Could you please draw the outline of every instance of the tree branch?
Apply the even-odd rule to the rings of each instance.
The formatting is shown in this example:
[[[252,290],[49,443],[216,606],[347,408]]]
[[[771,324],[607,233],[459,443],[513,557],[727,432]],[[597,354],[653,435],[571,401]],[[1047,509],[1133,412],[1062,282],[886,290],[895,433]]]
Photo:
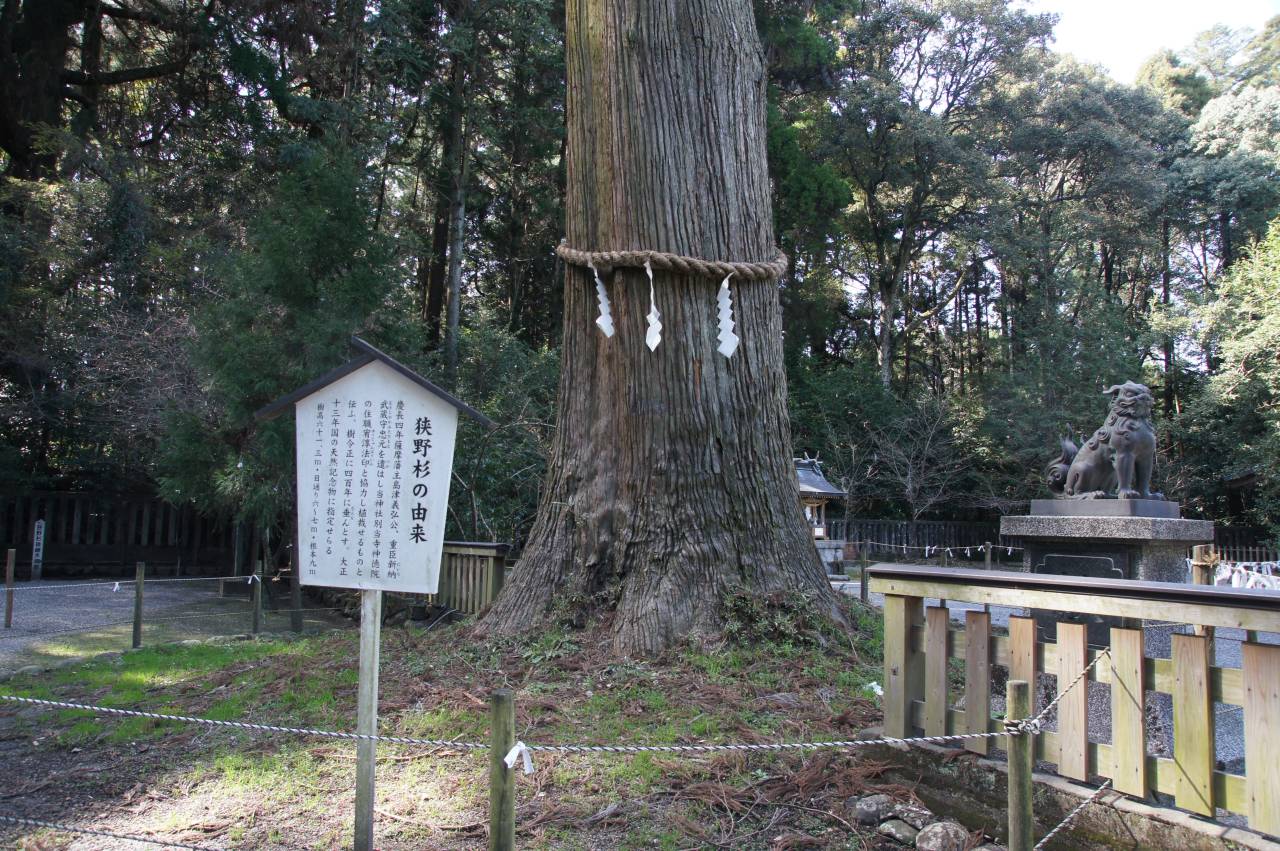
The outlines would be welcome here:
[[[61,75],[63,82],[75,85],[92,85],[97,86],[114,85],[163,77],[180,71],[188,64],[189,56],[184,58],[156,65],[98,73],[91,73],[69,69],[63,69]]]
[[[967,282],[965,275],[959,275],[956,285],[931,309],[919,314],[902,329],[904,335],[913,331],[921,325],[934,317],[944,309],[959,292]]]

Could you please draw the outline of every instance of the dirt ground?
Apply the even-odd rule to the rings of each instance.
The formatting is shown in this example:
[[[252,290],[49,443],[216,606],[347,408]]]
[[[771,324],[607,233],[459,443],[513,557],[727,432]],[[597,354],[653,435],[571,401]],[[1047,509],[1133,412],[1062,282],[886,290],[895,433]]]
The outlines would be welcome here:
[[[602,653],[591,633],[548,633],[526,643],[478,639],[466,623],[427,632],[416,627],[384,629],[380,729],[385,734],[484,742],[488,733],[488,693],[499,686],[516,690],[518,739],[543,744],[650,744],[801,741],[852,738],[879,719],[870,684],[880,677],[875,617],[865,616],[860,630],[813,645],[768,640],[713,647],[686,647],[651,661],[618,660]],[[217,848],[334,849],[350,847],[354,774],[353,743],[260,732],[242,732],[0,703],[0,775],[10,779],[0,793],[0,813]],[[853,823],[847,800],[881,786],[876,779],[884,766],[847,751],[820,750],[800,753],[640,754],[537,754],[534,774],[518,776],[517,839],[521,848],[572,849],[639,848],[836,849],[893,847]],[[335,633],[305,638],[160,647],[12,680],[0,692],[205,717],[345,730],[354,729],[355,635]],[[387,745],[378,748],[378,849],[456,849],[484,847],[487,828],[487,752]],[[138,847],[130,842],[23,827],[0,830],[0,842],[21,849],[92,849]],[[892,786],[882,789],[909,801],[911,790]]]

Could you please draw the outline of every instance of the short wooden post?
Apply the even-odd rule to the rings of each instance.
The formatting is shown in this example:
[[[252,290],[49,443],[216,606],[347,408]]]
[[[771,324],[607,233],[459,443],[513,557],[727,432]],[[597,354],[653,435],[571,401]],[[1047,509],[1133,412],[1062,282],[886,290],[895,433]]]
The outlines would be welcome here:
[[[357,701],[357,733],[368,736],[376,735],[382,598],[381,590],[361,590],[359,669]],[[354,851],[372,851],[374,823],[376,740],[362,739],[357,742],[357,778]]]
[[[14,603],[14,589],[16,554],[16,549],[8,549],[6,558],[5,575],[5,612],[4,625],[6,629],[12,628],[12,622]]]
[[[514,727],[515,723],[513,692],[509,689],[498,689],[491,694],[490,783],[490,810],[489,851],[515,851],[515,769],[506,767],[505,758],[515,744]]]
[[[132,647],[136,649],[141,647],[142,641],[142,627],[145,573],[145,562],[136,562],[135,593],[132,632]]]
[[[1193,584],[1206,585],[1215,585],[1215,570],[1218,557],[1212,544],[1193,546],[1192,573],[1191,579]],[[1214,626],[1194,625],[1194,631],[1196,635],[1205,637],[1208,643],[1208,664],[1213,666],[1215,658]]]
[[[1031,736],[1026,734],[1008,737],[1008,785],[1007,789],[1008,829],[1008,851],[1032,851],[1035,845],[1034,834],[1032,775],[1034,743]],[[1012,720],[1025,719],[1031,715],[1031,686],[1027,681],[1010,679],[1007,683],[1007,719]]]
[[[991,542],[988,541],[983,543],[984,557],[984,563],[985,569],[989,570],[992,569],[993,563],[993,546]]]
[[[860,549],[861,568],[859,596],[862,603],[868,603],[869,599],[869,592],[868,587],[869,581],[867,572],[869,567],[869,560],[868,547],[864,541]]]
[[[301,633],[304,627],[304,622],[302,610],[301,574],[302,566],[296,515],[295,516],[292,528],[291,574],[290,579],[290,618],[292,632]]]
[[[254,578],[251,584],[251,598],[252,620],[251,631],[253,635],[257,635],[261,632],[262,610],[262,588],[263,578],[262,561],[258,560],[255,564]]]
[[[506,568],[505,563],[505,555],[500,549],[496,549],[490,561],[491,580],[490,578],[491,595],[488,601],[490,604],[495,600],[501,591],[505,583]]]

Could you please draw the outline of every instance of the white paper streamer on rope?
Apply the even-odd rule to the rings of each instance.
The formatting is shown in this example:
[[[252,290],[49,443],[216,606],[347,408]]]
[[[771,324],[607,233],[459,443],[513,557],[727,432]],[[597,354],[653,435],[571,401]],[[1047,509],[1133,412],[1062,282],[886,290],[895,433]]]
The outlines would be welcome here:
[[[646,344],[651,351],[655,351],[661,341],[662,324],[660,314],[657,308],[654,287],[652,267],[650,261],[646,260],[645,269],[649,279],[651,307],[646,318],[648,322],[648,329],[646,333]]]
[[[527,745],[521,741],[517,741],[504,758],[504,763],[508,769],[514,768],[515,764],[518,759],[522,761],[524,774],[532,774],[534,770],[531,757],[531,752]]]
[[[595,322],[607,338],[611,338],[614,334],[614,327],[611,312],[611,306],[605,286],[594,264],[588,264],[595,281],[599,310],[599,316]]]
[[[717,295],[718,309],[719,342],[718,351],[727,358],[731,358],[739,345],[740,339],[734,332],[734,322],[732,312],[732,298],[729,286],[730,273],[723,279]]]

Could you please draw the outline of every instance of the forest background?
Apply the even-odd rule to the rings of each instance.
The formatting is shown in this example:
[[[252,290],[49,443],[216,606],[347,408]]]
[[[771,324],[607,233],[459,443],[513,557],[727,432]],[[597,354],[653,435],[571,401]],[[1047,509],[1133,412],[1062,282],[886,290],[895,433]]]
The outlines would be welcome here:
[[[346,340],[356,332],[442,383],[501,424],[491,433],[463,427],[451,504],[451,536],[521,543],[534,516],[555,410],[563,271],[553,252],[562,235],[564,113],[563,2],[552,0],[0,0],[0,489],[150,492],[221,515],[274,524],[292,507],[292,420],[256,424],[253,410],[347,359]],[[1055,20],[1001,0],[756,0],[769,72],[769,152],[779,244],[792,260],[780,284],[794,444],[850,492],[851,515],[975,519],[1015,510],[1044,493],[1043,470],[1063,437],[1086,438],[1105,416],[1104,387],[1132,378],[1153,387],[1161,442],[1157,486],[1193,516],[1280,530],[1280,17],[1255,32],[1213,28],[1184,50],[1151,56],[1132,87],[1047,48]]]

